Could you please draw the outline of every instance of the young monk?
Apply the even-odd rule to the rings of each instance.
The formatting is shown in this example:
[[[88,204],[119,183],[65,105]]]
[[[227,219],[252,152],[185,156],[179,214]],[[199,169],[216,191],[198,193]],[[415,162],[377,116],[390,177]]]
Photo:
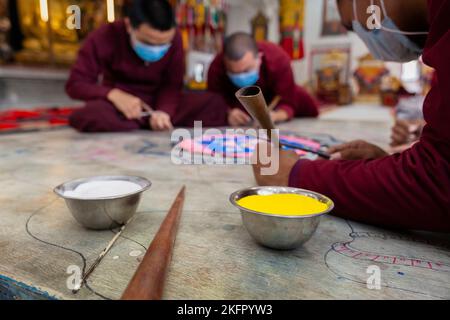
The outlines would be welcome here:
[[[403,153],[389,156],[385,151],[364,141],[358,141],[331,148],[330,152],[335,160],[331,161],[320,160],[316,161],[299,160],[292,152],[281,152],[280,169],[276,176],[260,176],[259,165],[254,167],[257,180],[262,185],[286,185],[313,190],[327,195],[335,201],[336,207],[335,214],[341,217],[388,227],[445,232],[450,232],[450,31],[450,0],[388,0],[374,2],[382,7],[382,29],[374,32],[365,28],[368,17],[365,13],[371,0],[337,0],[344,26],[360,35],[376,57],[391,61],[406,61],[418,58],[423,51],[423,59],[425,63],[435,68],[437,81],[425,100],[424,109],[426,125],[418,143]]]
[[[235,97],[235,93],[239,88],[256,84],[262,88],[268,104],[277,96],[282,97],[275,110],[271,113],[272,121],[281,122],[297,117],[318,117],[318,106],[315,100],[303,89],[295,84],[294,76],[292,71],[290,59],[280,46],[267,42],[257,42],[248,34],[239,32],[232,35],[226,39],[223,52],[216,56],[209,69],[208,82],[208,90],[223,95],[229,107],[228,123],[233,126],[247,125],[251,119]]]
[[[135,0],[128,8],[127,19],[106,25],[89,35],[79,53],[78,59],[72,69],[66,88],[68,95],[73,98],[86,101],[85,107],[74,113],[69,122],[76,129],[87,132],[106,131],[126,131],[140,129],[150,129],[158,131],[169,130],[176,126],[192,126],[195,119],[202,121],[204,126],[216,126],[226,124],[227,107],[220,95],[208,94],[182,93],[183,79],[185,69],[183,48],[180,33],[176,30],[173,10],[167,0]],[[151,109],[155,112],[151,115],[143,115]]]

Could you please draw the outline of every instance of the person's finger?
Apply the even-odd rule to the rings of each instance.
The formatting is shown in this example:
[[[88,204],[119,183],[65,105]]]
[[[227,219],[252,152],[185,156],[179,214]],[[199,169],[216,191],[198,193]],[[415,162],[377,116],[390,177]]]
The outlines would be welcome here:
[[[158,131],[162,131],[164,128],[164,122],[162,118],[160,117],[158,117],[157,120],[157,125]]]
[[[420,134],[421,126],[419,125],[413,124],[409,126],[408,131],[411,134],[418,135]]]
[[[403,134],[393,133],[391,136],[391,144],[392,146],[396,146],[404,144],[408,142],[408,136],[405,137]]]
[[[332,153],[330,157],[330,160],[342,160],[342,156],[341,152],[334,152],[336,153]]]
[[[156,130],[156,126],[155,121],[153,117],[151,117],[150,120],[150,125],[152,130]]]
[[[233,112],[231,112],[229,116],[229,121],[232,126],[235,126],[237,121],[236,114]]]
[[[243,120],[245,123],[245,124],[249,123],[252,119],[249,115],[243,112],[242,111],[242,116]]]
[[[168,118],[166,117],[165,116],[162,120],[162,129],[165,130],[171,130],[171,124]]]
[[[240,119],[240,124],[243,125],[247,125],[251,122],[251,118],[245,114],[243,114]]]
[[[276,123],[274,124],[278,123],[278,119],[277,115],[273,112],[270,112],[270,117],[273,123]]]
[[[393,147],[394,147],[404,144],[403,139],[402,141],[401,137],[400,137],[393,135],[392,134],[391,139],[390,146]]]
[[[357,159],[357,155],[355,154],[359,153],[357,149],[347,149],[338,152],[331,155],[331,160],[352,160]]]
[[[167,129],[169,130],[173,130],[174,128],[174,127],[170,119],[168,119],[167,122]]]
[[[404,128],[402,129],[408,130],[409,124],[407,121],[403,120],[397,120],[395,124],[395,127]]]
[[[395,127],[391,130],[395,133],[399,135],[408,136],[410,133],[409,127],[408,126],[398,125],[397,126],[393,126]]]
[[[155,131],[160,131],[159,119],[156,115],[154,116],[153,116],[151,120],[152,124],[152,129]]]
[[[392,131],[394,135],[406,137],[409,136],[410,133],[408,129],[407,128],[399,127],[394,127]]]
[[[134,109],[134,114],[132,115],[136,118],[134,119],[138,119],[141,118],[142,110],[140,106]]]
[[[345,143],[343,144],[342,144],[330,147],[329,149],[328,147],[328,153],[331,154],[337,153],[341,151],[346,149],[351,148],[351,144],[349,143]]]
[[[245,118],[241,117],[239,117],[237,123],[238,126],[240,126],[244,125],[248,123]]]
[[[124,112],[125,116],[128,120],[132,120],[133,118],[132,110],[128,107],[124,109]]]
[[[135,119],[139,119],[141,116],[142,111],[143,113],[142,105],[142,101],[139,100],[134,106],[133,109],[133,116]]]
[[[245,120],[242,119],[240,115],[236,115],[234,121],[234,126],[240,126],[244,124],[245,124]]]
[[[171,130],[172,124],[171,126],[170,118],[168,116],[164,115],[161,118],[161,131],[164,131]]]
[[[136,102],[134,101],[127,106],[127,110],[128,118],[131,119],[136,119]]]
[[[410,135],[409,133],[402,132],[396,131],[394,130],[391,135],[392,140],[398,142],[403,143],[407,142],[408,139]]]

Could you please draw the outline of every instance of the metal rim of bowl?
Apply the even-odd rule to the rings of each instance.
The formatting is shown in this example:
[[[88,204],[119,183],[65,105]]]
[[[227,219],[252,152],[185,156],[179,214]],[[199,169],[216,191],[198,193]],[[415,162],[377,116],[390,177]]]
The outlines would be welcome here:
[[[139,194],[144,192],[148,190],[152,186],[152,182],[144,177],[136,176],[92,176],[94,177],[82,178],[68,181],[61,184],[54,188],[53,192],[59,196],[64,199],[74,200],[91,201],[108,200],[112,200],[124,198],[130,196]],[[132,182],[139,181],[144,183],[144,187],[139,184],[142,188],[141,190],[134,192],[117,196],[106,197],[92,198],[78,198],[74,197],[66,196],[62,190],[66,185],[71,184],[75,184],[80,185],[84,183],[95,181],[125,181]],[[131,181],[128,179],[132,179]]]
[[[239,209],[247,211],[247,212],[263,216],[271,217],[275,217],[289,219],[301,219],[321,216],[329,213],[333,210],[335,206],[333,201],[329,198],[319,193],[312,191],[304,189],[288,187],[272,186],[266,186],[262,187],[255,187],[245,188],[237,191],[232,194],[229,199],[232,204]],[[320,213],[308,215],[298,216],[285,215],[281,215],[259,212],[240,206],[237,202],[235,198],[240,194],[246,191],[256,191],[262,190],[270,188],[281,188],[293,191],[301,192],[306,193],[305,195],[311,194],[324,199],[331,204],[326,211]],[[273,193],[276,194],[284,194],[282,193]],[[245,198],[246,197],[242,197],[238,200]],[[292,194],[298,194],[297,192]]]

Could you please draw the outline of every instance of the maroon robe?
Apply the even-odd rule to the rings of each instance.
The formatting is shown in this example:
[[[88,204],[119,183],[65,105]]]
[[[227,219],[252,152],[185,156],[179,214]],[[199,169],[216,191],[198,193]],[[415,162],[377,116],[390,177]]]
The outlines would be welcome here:
[[[278,95],[282,98],[277,108],[285,110],[288,114],[290,119],[294,117],[318,117],[318,104],[304,89],[296,85],[291,65],[291,60],[284,50],[275,44],[267,42],[260,42],[258,45],[259,51],[263,54],[260,72],[260,78],[256,84],[261,88],[268,104]],[[235,98],[235,94],[238,89],[230,80],[228,76],[224,61],[224,53],[219,53],[210,66],[208,77],[208,90],[223,95],[228,105],[231,109],[236,108],[244,109],[237,99]]]
[[[290,186],[304,188],[322,193],[333,199],[336,205],[335,214],[341,217],[388,227],[435,231],[450,232],[450,18],[450,0],[428,0],[429,21],[431,27],[423,57],[424,62],[436,70],[437,83],[426,98],[424,112],[427,125],[419,142],[410,149],[405,152],[377,160],[367,161],[299,161],[291,172],[290,179]]]
[[[123,131],[149,128],[149,117],[138,120],[127,120],[106,97],[112,88],[117,88],[140,98],[153,108],[168,113],[176,126],[192,126],[194,120],[204,121],[203,126],[214,126],[225,125],[227,120],[226,112],[227,106],[220,96],[207,93],[182,93],[183,79],[185,70],[184,53],[180,33],[177,31],[170,50],[160,61],[153,63],[146,63],[137,56],[130,43],[130,37],[122,20],[112,24],[108,24],[91,33],[85,41],[78,55],[78,59],[72,68],[70,76],[66,86],[66,91],[71,98],[86,101],[86,106],[71,117],[70,121],[71,125],[81,131],[93,132],[98,131]]]

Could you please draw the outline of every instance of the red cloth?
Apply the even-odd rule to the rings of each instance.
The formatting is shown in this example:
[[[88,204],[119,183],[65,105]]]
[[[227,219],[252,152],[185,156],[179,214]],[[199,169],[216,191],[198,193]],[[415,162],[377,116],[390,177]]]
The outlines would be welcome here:
[[[421,140],[408,151],[378,160],[366,161],[299,161],[291,173],[290,180],[291,186],[309,189],[325,194],[334,200],[336,205],[335,214],[341,217],[388,227],[435,231],[450,232],[450,89],[450,0],[428,0],[429,19],[431,27],[423,57],[425,63],[436,70],[437,82],[427,97],[424,107],[425,118],[428,124],[425,128]]]
[[[289,57],[284,50],[277,45],[267,42],[258,43],[259,50],[263,55],[260,73],[260,78],[256,84],[261,88],[268,104],[278,95],[282,97],[278,108],[284,109],[289,114],[290,118],[297,117],[318,117],[318,104],[305,90],[295,84],[294,76],[292,71],[291,62]],[[230,108],[243,108],[234,95],[238,89],[229,79],[224,62],[224,54],[220,53],[215,58],[210,67],[208,75],[208,90],[222,94]]]
[[[79,109],[78,107],[57,107],[47,108],[42,107],[31,110],[12,109],[0,112],[0,134],[7,133],[26,132],[40,130],[49,130],[61,127],[67,126],[69,121],[68,120],[72,113]]]
[[[72,69],[71,74],[66,86],[66,91],[71,98],[87,101],[97,100],[101,99],[105,100],[107,95],[112,88],[117,88],[139,97],[155,109],[166,112],[173,117],[179,104],[180,95],[183,85],[183,78],[185,69],[184,60],[184,53],[180,33],[177,32],[169,51],[163,59],[155,63],[147,64],[136,55],[130,43],[130,38],[123,21],[120,21],[103,26],[89,35],[79,53],[78,58]]]

